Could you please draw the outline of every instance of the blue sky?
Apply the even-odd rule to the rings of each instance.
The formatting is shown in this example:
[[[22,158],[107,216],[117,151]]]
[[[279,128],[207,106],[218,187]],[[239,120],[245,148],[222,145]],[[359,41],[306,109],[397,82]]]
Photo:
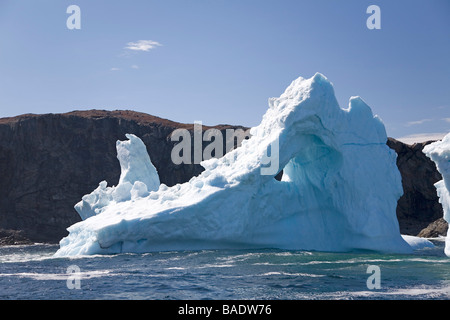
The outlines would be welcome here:
[[[0,0],[0,118],[27,113],[54,113],[91,109],[127,109],[139,111],[181,122],[191,123],[200,120],[209,125],[224,123],[257,126],[267,108],[267,98],[279,96],[296,77],[310,77],[317,72],[323,73],[333,84],[341,107],[347,107],[349,96],[361,96],[382,119],[389,135],[396,138],[415,135],[417,140],[450,131],[450,0],[411,1],[317,0],[135,0],[131,1],[83,0]],[[373,3],[381,8],[381,30],[370,30],[366,27],[367,7]],[[81,8],[81,30],[70,30],[66,27],[67,7],[74,4]],[[142,40],[153,41],[154,47],[149,49]]]

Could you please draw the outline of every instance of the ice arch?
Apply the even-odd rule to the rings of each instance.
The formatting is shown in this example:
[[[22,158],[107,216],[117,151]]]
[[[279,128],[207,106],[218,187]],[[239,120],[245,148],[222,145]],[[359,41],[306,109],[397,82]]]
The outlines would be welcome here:
[[[322,74],[316,74],[311,79],[297,78],[279,98],[269,99],[269,107],[260,125],[251,129],[252,137],[236,149],[219,159],[212,159],[202,162],[205,172],[187,182],[169,188],[164,185],[144,196],[127,201],[106,203],[101,213],[69,227],[69,236],[61,240],[57,256],[84,254],[218,248],[271,248],[337,251],[364,249],[388,252],[411,252],[413,248],[401,237],[395,211],[398,199],[402,194],[401,178],[396,165],[396,153],[386,146],[387,137],[383,123],[359,97],[351,97],[348,109],[341,109],[337,103],[332,85]],[[274,180],[278,170],[269,174],[262,174],[267,164],[268,155],[278,151],[278,169],[284,169],[282,181]]]

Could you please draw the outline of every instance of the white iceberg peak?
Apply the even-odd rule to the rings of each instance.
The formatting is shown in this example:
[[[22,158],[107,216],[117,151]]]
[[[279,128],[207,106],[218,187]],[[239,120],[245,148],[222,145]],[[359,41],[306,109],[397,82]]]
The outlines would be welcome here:
[[[158,190],[160,184],[159,177],[156,169],[152,163],[148,154],[144,142],[136,136],[132,134],[125,134],[129,141],[117,141],[116,145],[117,151],[117,157],[120,163],[121,169],[121,173],[119,181],[119,185],[123,183],[128,182],[133,185],[137,180],[147,185],[148,191]]]
[[[107,181],[100,182],[99,186],[90,194],[83,196],[82,200],[75,205],[75,209],[83,220],[103,212],[107,206],[116,203],[132,200],[146,196],[151,191],[158,190],[160,183],[156,168],[152,164],[144,143],[136,136],[132,134],[125,134],[129,140],[125,141],[117,141],[116,145],[117,153],[117,157],[120,163],[121,173],[118,185],[111,187],[107,187]]]

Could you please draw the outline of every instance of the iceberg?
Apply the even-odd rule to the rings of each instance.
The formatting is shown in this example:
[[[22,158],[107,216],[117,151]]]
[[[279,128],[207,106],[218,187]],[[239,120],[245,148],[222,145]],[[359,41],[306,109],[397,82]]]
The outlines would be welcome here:
[[[60,241],[60,247],[55,256],[62,256],[179,250],[238,248],[270,248],[343,252],[357,250],[371,250],[394,253],[412,253],[419,243],[426,246],[428,241],[415,241],[414,248],[400,234],[396,213],[397,200],[403,193],[400,174],[396,165],[396,153],[386,145],[387,137],[384,125],[379,117],[374,116],[369,106],[359,97],[351,97],[347,109],[340,108],[335,97],[333,85],[322,74],[318,73],[309,79],[299,78],[293,81],[280,97],[269,99],[269,108],[258,126],[251,128],[251,138],[243,141],[241,146],[219,158],[212,158],[200,163],[206,169],[188,182],[169,187],[158,182],[144,152],[130,152],[120,157],[122,173],[118,187],[107,189],[105,181],[90,195],[83,197],[82,203],[77,205],[79,213],[83,212],[84,220],[68,227],[69,235]],[[277,165],[277,170],[268,170],[268,153]],[[136,136],[128,135],[132,145],[138,144]],[[282,169],[283,173],[281,182],[274,178]],[[121,146],[129,142],[117,142]]]
[[[424,147],[423,152],[433,161],[434,161],[438,170],[442,174],[443,179],[434,184],[437,190],[437,194],[439,198],[439,202],[442,204],[444,215],[444,220],[450,223],[450,133],[448,133],[443,139],[430,144]],[[449,236],[450,234],[448,230],[446,238],[445,247],[444,251],[446,255],[450,257],[450,241]]]
[[[134,199],[147,196],[150,192],[158,189],[160,185],[159,177],[156,169],[153,165],[147,152],[145,144],[136,136],[132,134],[125,134],[129,140],[116,142],[117,157],[120,163],[121,173],[118,185],[111,187],[107,187],[107,181],[100,182],[98,188],[94,190],[91,194],[83,196],[82,201],[76,204],[74,208],[83,220],[103,212],[107,206],[113,205],[125,201],[134,200]]]

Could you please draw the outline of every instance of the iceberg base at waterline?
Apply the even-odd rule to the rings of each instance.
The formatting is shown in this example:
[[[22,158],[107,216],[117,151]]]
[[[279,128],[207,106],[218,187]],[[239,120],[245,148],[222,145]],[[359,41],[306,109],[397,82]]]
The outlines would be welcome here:
[[[104,197],[96,211],[88,211],[86,219],[68,228],[69,235],[61,241],[56,256],[85,255],[107,253],[234,248],[273,248],[295,250],[335,251],[370,250],[394,253],[411,253],[416,248],[431,245],[427,240],[405,239],[400,235],[396,212],[397,201],[402,194],[401,177],[396,165],[396,154],[386,144],[387,137],[383,123],[360,97],[351,97],[347,110],[340,108],[335,97],[333,86],[323,75],[318,73],[309,79],[297,78],[279,98],[269,98],[269,107],[260,124],[250,130],[251,138],[243,141],[242,145],[219,159],[213,158],[200,163],[206,169],[188,182],[170,187],[162,184],[155,190],[138,193],[122,201]],[[277,152],[277,170],[267,170],[267,154]],[[127,174],[137,178],[133,180],[134,186],[139,180],[156,181],[144,175],[137,165],[131,168],[140,172]],[[284,173],[280,182],[274,178],[281,169]],[[120,159],[122,170],[127,166],[128,159]],[[96,196],[85,198],[95,204]],[[134,136],[130,141],[138,143]]]

